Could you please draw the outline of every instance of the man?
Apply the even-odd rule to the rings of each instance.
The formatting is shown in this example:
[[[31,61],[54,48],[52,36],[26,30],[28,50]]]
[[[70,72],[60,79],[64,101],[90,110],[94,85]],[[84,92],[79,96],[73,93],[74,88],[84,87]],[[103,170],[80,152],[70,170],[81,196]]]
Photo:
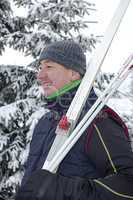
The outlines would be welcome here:
[[[21,187],[16,197],[16,200],[93,200],[108,200],[133,199],[133,155],[128,139],[128,134],[126,126],[117,114],[108,107],[104,107],[85,132],[80,138],[61,163],[56,174],[41,169],[50,149],[55,137],[55,130],[62,116],[66,113],[75,94],[86,70],[86,59],[82,49],[78,44],[70,40],[66,40],[53,43],[47,46],[42,53],[39,60],[40,64],[40,70],[38,74],[38,78],[40,81],[43,88],[47,103],[47,108],[51,109],[46,115],[42,117],[35,128],[31,142],[29,155],[24,176]],[[90,108],[97,98],[93,90],[92,90],[80,116],[80,120]]]

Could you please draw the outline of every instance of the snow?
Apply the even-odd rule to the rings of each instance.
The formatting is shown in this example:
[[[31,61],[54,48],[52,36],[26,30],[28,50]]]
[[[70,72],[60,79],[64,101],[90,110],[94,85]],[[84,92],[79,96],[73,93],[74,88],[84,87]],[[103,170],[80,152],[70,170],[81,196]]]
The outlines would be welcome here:
[[[108,103],[106,104],[112,108],[118,113],[122,116],[123,115],[132,115],[133,111],[133,103],[127,98],[120,99],[116,99],[112,98],[113,99],[110,99]]]

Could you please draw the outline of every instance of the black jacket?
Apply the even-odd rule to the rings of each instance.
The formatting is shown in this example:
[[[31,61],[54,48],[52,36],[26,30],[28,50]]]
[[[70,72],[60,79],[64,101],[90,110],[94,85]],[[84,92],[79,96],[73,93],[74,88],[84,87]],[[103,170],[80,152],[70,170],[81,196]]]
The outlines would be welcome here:
[[[37,195],[38,187],[41,188],[41,194],[45,195],[41,198],[47,200],[52,200],[49,195],[53,195],[54,199],[63,200],[72,199],[70,200],[80,199],[85,200],[100,199],[104,200],[133,199],[133,155],[129,141],[127,128],[124,123],[114,111],[107,107],[104,108],[93,121],[86,131],[76,144],[61,163],[56,175],[54,175],[40,171],[48,152],[55,137],[55,129],[63,113],[59,111],[63,111],[57,105],[57,101],[56,104],[52,107],[51,112],[40,120],[35,130],[31,144],[30,152],[27,164],[27,168],[22,183],[22,189],[18,195],[18,200],[28,200],[23,197],[25,189],[29,188],[34,194],[33,196]],[[89,108],[90,103],[87,103],[82,113],[82,118]],[[55,111],[58,111],[59,116],[55,115]],[[87,182],[87,187],[81,184]],[[92,99],[94,103],[96,98]],[[53,188],[53,194],[50,189]],[[48,182],[52,186],[48,186]],[[74,193],[74,195],[71,188],[73,188]],[[78,194],[79,198],[76,198]],[[40,197],[35,199],[41,199]],[[48,187],[46,191],[46,186]]]

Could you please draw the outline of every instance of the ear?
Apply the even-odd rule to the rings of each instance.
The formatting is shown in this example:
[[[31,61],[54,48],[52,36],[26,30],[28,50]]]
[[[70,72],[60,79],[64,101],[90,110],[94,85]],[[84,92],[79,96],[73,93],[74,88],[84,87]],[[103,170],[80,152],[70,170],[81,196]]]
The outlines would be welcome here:
[[[71,75],[72,81],[76,80],[80,80],[81,78],[81,77],[79,73],[80,72],[73,71],[72,69],[72,77]]]

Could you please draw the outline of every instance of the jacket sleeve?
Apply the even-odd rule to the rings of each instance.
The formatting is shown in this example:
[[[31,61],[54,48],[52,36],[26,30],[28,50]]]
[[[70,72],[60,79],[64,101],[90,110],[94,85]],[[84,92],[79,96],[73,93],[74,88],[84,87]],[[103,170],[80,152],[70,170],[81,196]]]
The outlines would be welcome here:
[[[112,195],[112,199],[116,199],[119,197],[124,197],[128,198],[133,199],[133,153],[131,149],[130,143],[125,134],[125,130],[119,120],[114,119],[107,113],[103,113],[105,114],[100,116],[92,123],[90,132],[91,136],[88,137],[90,141],[88,142],[87,151],[88,156],[95,165],[100,174],[100,178],[93,180],[89,180],[95,188],[95,191],[99,191],[99,193],[107,198]]]

